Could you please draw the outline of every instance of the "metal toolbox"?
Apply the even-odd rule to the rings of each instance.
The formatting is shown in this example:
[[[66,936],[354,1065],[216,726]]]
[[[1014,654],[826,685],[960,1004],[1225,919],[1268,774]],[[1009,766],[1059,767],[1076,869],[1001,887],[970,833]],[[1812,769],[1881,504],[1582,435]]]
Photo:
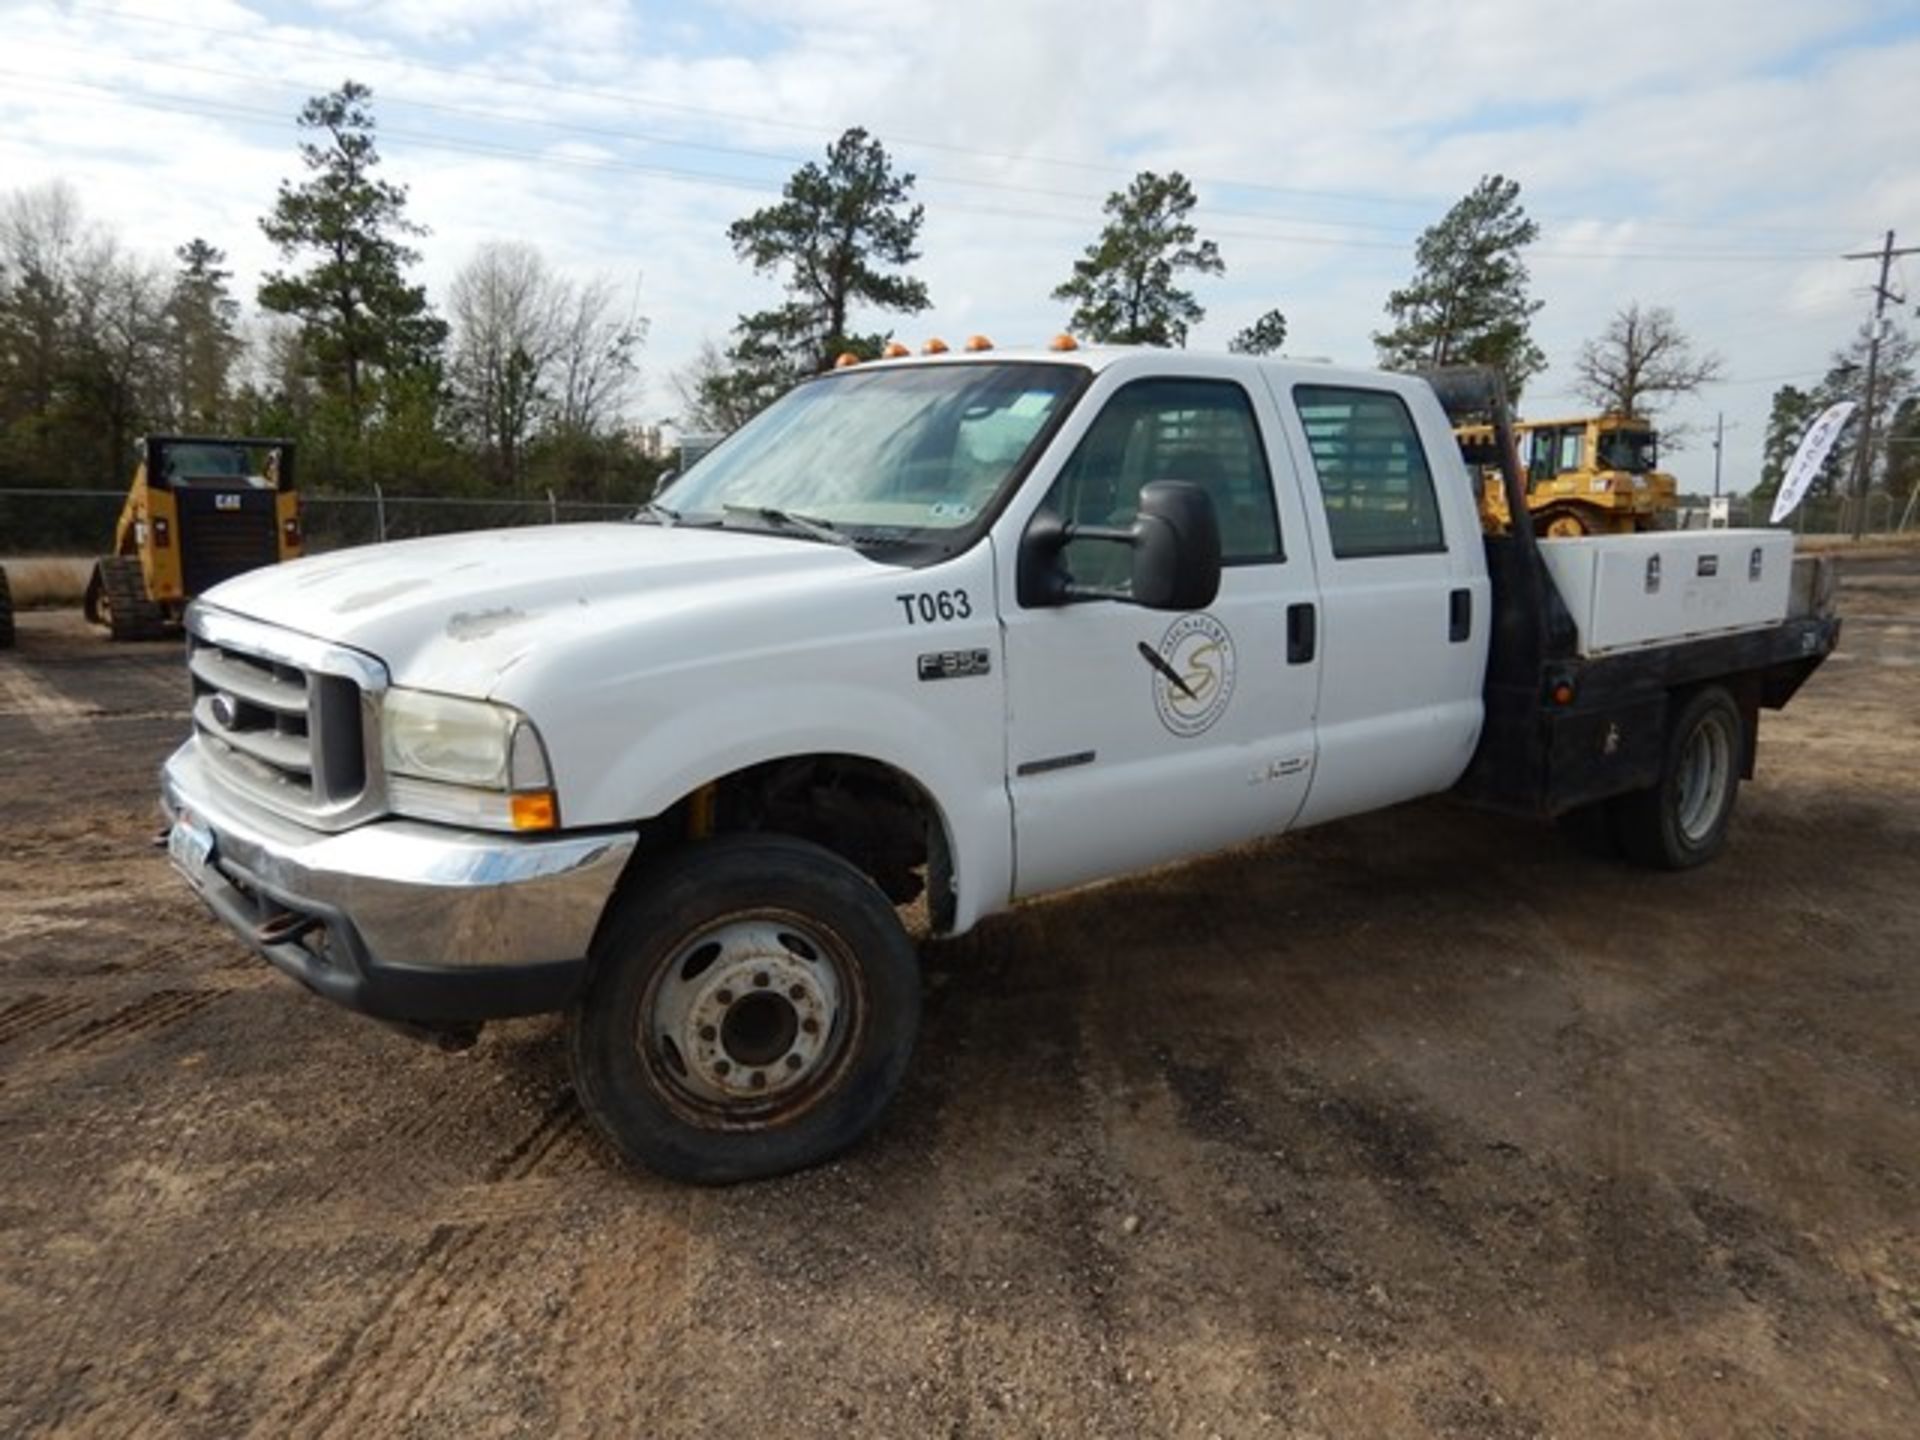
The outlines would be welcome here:
[[[1546,567],[1576,623],[1581,653],[1592,655],[1778,624],[1787,617],[1793,557],[1793,535],[1785,530],[1727,529],[1697,532],[1662,532],[1541,541]]]

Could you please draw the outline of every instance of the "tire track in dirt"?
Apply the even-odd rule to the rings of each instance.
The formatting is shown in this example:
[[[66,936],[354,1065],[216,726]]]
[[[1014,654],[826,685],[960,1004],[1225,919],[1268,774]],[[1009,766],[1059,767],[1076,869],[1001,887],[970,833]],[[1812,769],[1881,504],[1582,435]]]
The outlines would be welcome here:
[[[480,1214],[436,1215],[427,1239],[382,1294],[372,1310],[340,1336],[320,1363],[295,1383],[293,1395],[257,1428],[257,1433],[294,1436],[389,1434],[403,1424],[422,1395],[446,1378],[448,1360],[502,1302],[497,1291],[509,1270],[528,1261],[524,1248],[509,1239],[521,1220],[510,1201],[499,1208],[483,1201]],[[530,1179],[583,1117],[570,1088],[551,1101],[532,1127],[485,1167],[485,1186]],[[535,1237],[535,1249],[545,1249],[552,1239]]]
[[[83,997],[30,994],[0,1006],[0,1045],[4,1045],[45,1027],[56,1024],[88,1009],[92,1001]]]
[[[934,1285],[953,1300],[938,1315],[939,1381],[918,1398],[926,1429],[938,1424],[955,1434],[1029,1432],[1148,1433],[1152,1428],[1144,1397],[1128,1385],[1130,1339],[1114,1293],[1125,1262],[1114,1246],[1122,1212],[1101,1142],[1096,1047],[1083,1006],[1100,981],[1097,964],[1080,959],[1059,964],[1063,928],[1091,953],[1088,906],[1072,901],[1028,905],[944,949],[939,964],[952,979],[943,980],[941,1033],[952,1091],[940,1104],[939,1136],[942,1147],[964,1154],[982,1184],[943,1192],[927,1221]],[[1026,1331],[1048,1334],[1047,1354],[1009,1357],[1008,1337]]]
[[[103,1017],[88,1021],[62,1036],[47,1047],[48,1054],[93,1050],[109,1044],[117,1044],[145,1032],[165,1028],[185,1020],[216,1003],[226,992],[222,990],[161,989],[144,996]]]

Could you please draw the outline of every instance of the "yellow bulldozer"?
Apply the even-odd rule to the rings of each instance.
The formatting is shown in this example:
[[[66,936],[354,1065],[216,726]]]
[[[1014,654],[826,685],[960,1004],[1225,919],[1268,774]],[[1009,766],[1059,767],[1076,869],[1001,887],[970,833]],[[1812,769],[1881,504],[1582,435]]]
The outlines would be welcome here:
[[[1678,499],[1675,478],[1658,469],[1658,437],[1649,422],[1619,413],[1588,417],[1515,423],[1514,430],[1521,468],[1526,477],[1528,510],[1536,535],[1555,538],[1654,530],[1669,524]],[[1475,424],[1458,427],[1455,432],[1464,456],[1481,471],[1480,510],[1484,529],[1503,534],[1513,524],[1499,476],[1491,425]]]
[[[293,442],[284,439],[154,435],[141,441],[139,462],[117,523],[112,553],[97,560],[85,594],[85,613],[89,621],[107,626],[114,641],[161,638],[180,622],[190,599],[233,575],[300,555],[303,533],[295,483]]]

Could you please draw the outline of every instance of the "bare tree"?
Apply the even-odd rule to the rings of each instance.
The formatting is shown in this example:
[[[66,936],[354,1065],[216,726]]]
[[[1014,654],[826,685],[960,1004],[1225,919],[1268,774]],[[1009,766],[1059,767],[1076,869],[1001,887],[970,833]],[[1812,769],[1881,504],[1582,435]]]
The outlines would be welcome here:
[[[538,250],[521,242],[490,242],[480,247],[455,278],[448,294],[453,333],[449,372],[457,418],[498,467],[500,477],[518,487],[524,475],[524,446],[536,424],[545,395],[544,382],[562,348],[567,283],[550,272]]]
[[[82,463],[57,467],[102,483],[122,481],[132,439],[144,419],[165,413],[165,310],[168,278],[151,261],[124,252],[111,235],[86,223],[71,187],[57,183],[11,194],[0,206],[0,388],[8,396],[4,409],[33,417],[28,430],[50,445],[56,422],[69,431],[57,446]],[[0,423],[16,417],[0,413]]]
[[[1601,338],[1584,342],[1574,364],[1576,389],[1582,396],[1609,413],[1646,416],[1667,400],[1694,392],[1723,375],[1723,362],[1716,353],[1696,354],[1691,340],[1678,326],[1672,311],[1664,307],[1642,307],[1637,301],[1615,314]]]
[[[166,310],[170,289],[169,275],[152,260],[123,254],[109,239],[98,239],[79,250],[74,271],[75,306],[69,378],[77,405],[99,417],[105,444],[101,468],[105,479],[122,480],[144,419],[165,413],[169,399],[166,392],[168,334]]]
[[[9,194],[0,205],[0,361],[6,362],[8,389],[19,397],[28,414],[45,416],[52,408],[65,359],[73,302],[73,257],[85,240],[85,226],[73,187],[61,181]]]
[[[780,394],[786,385],[757,368],[735,365],[728,353],[710,339],[703,341],[694,359],[672,377],[672,385],[682,407],[676,423],[684,434],[727,434],[744,424]]]
[[[560,430],[576,436],[601,436],[619,421],[639,381],[638,352],[646,337],[649,322],[638,312],[638,278],[628,290],[624,305],[615,282],[601,275],[568,289],[561,311],[560,342],[556,363],[554,424]]]

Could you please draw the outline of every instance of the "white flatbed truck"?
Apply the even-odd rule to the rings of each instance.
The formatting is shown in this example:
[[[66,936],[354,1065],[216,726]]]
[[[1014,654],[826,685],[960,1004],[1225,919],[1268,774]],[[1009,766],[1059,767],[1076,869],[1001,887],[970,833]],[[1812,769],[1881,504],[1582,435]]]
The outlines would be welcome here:
[[[920,969],[899,908],[923,900],[930,933],[952,936],[1029,897],[1449,790],[1485,806],[1572,823],[1591,844],[1657,868],[1691,867],[1723,848],[1740,779],[1752,775],[1760,711],[1783,705],[1835,645],[1830,575],[1776,531],[1724,531],[1551,542],[1483,535],[1449,414],[1506,414],[1494,387],[1472,373],[1417,377],[1233,356],[1066,348],[906,359],[841,369],[798,387],[720,445],[632,521],[489,532],[347,550],[236,577],[202,598],[188,618],[194,732],[163,767],[173,860],[211,910],[272,964],[327,998],[449,1044],[467,1043],[490,1018],[563,1011],[583,1107],[622,1156],[677,1178],[721,1182],[777,1173],[831,1156],[872,1126],[902,1078],[917,1030]]]

